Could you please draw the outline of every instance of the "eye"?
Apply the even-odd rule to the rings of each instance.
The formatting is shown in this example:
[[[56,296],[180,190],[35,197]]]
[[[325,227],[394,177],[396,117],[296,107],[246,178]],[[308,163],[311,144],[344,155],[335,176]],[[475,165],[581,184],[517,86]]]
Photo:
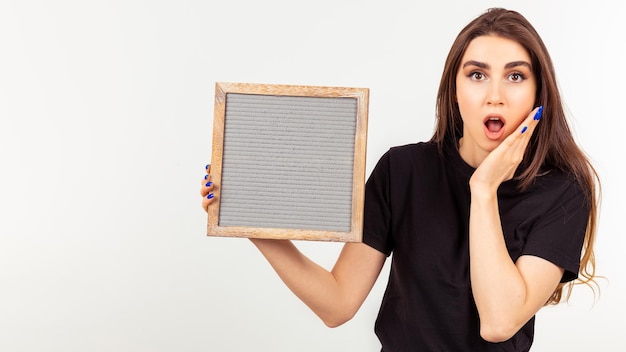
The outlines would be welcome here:
[[[525,75],[519,72],[514,72],[510,74],[509,75],[509,80],[513,82],[521,82],[526,79]]]
[[[478,71],[473,71],[467,76],[470,77],[472,80],[477,81],[482,81],[486,79],[485,75],[482,72]]]

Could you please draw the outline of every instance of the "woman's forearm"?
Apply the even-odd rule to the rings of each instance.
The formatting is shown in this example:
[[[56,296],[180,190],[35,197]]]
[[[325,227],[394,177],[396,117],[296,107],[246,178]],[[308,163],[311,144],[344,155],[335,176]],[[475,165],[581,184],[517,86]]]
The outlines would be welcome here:
[[[306,304],[326,325],[333,327],[341,325],[355,314],[369,292],[384,262],[384,255],[362,244],[346,244],[333,270],[329,271],[312,261],[300,252],[291,241],[281,240],[251,239],[290,290]]]
[[[513,334],[527,321],[520,317],[525,316],[519,312],[523,309],[526,298],[526,289],[524,281],[517,267],[508,254],[501,225],[496,194],[482,193],[472,193],[470,209],[470,222],[469,226],[470,240],[470,270],[472,289],[481,320],[481,333],[487,340],[507,340],[509,335]]]

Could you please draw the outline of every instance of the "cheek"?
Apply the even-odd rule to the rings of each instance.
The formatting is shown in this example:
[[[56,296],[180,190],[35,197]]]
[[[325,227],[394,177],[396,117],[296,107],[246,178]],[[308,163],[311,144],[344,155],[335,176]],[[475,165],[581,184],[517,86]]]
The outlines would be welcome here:
[[[462,88],[457,90],[457,103],[460,111],[463,118],[470,115],[475,111],[480,111],[481,107],[482,109],[484,99],[482,98],[479,90],[473,87],[475,89],[465,89]]]
[[[511,111],[515,117],[516,122],[520,123],[527,117],[530,112],[534,107],[535,98],[535,94],[534,90],[524,90],[516,91],[511,95],[509,100],[512,111]]]
[[[534,80],[529,80],[520,85],[512,85],[508,87],[507,92],[510,103],[519,106],[530,106],[534,105],[535,100],[537,92],[536,87]]]
[[[517,106],[533,106],[535,99],[535,94],[536,94],[534,89],[516,89],[509,92],[509,101]]]

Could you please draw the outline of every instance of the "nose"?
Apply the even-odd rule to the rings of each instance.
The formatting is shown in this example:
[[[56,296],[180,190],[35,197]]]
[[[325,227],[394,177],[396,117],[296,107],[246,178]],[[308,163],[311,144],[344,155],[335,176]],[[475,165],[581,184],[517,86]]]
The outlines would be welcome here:
[[[491,80],[489,84],[489,88],[487,94],[487,105],[502,105],[504,102],[504,98],[502,88],[503,88],[501,82],[498,82],[498,80]]]

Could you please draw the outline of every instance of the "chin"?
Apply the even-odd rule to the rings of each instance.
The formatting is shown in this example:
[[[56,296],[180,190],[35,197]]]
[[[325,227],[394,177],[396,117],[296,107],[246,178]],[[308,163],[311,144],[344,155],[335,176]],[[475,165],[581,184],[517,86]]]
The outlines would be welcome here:
[[[482,143],[481,148],[482,149],[490,153],[491,152],[497,148],[502,142],[501,140],[489,140],[484,143]]]

